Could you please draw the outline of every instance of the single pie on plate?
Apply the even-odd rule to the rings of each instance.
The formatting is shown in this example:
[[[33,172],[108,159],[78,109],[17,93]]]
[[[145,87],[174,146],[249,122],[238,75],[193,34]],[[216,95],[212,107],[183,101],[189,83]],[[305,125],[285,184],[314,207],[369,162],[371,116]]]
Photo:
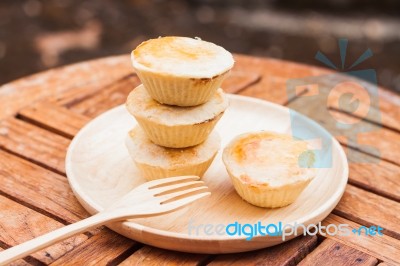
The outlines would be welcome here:
[[[237,192],[243,199],[252,204],[261,207],[267,207],[271,208],[282,207],[293,203],[300,194],[316,175],[315,169],[312,167],[315,159],[314,154],[309,148],[307,142],[296,139],[289,135],[263,131],[258,132],[246,133],[235,137],[225,148],[223,154],[223,161],[230,176],[233,184]]]

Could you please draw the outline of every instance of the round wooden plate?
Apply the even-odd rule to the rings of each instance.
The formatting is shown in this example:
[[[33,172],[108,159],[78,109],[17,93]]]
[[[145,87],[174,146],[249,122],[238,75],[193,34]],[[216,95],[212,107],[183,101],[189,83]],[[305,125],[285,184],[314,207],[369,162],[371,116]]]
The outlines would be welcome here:
[[[245,235],[238,236],[220,235],[217,226],[219,224],[227,225],[236,222],[243,224],[248,223],[253,224],[259,221],[264,224],[281,222],[287,224],[301,223],[305,225],[317,223],[325,218],[337,204],[343,193],[348,179],[348,166],[345,154],[338,142],[332,136],[333,148],[333,167],[319,169],[316,177],[293,204],[280,209],[266,209],[253,206],[242,200],[235,192],[221,159],[222,148],[203,178],[212,193],[211,195],[175,212],[153,218],[137,219],[108,225],[113,230],[129,238],[151,245],[167,249],[197,253],[227,253],[253,250],[278,244],[282,242],[281,236],[256,236],[248,242]],[[66,171],[71,186],[80,203],[92,214],[101,210],[139,184],[145,181],[129,156],[124,143],[127,133],[137,122],[129,115],[124,106],[119,106],[99,116],[85,126],[74,138],[69,148],[66,159]],[[271,130],[277,132],[291,133],[289,108],[257,99],[229,94],[230,106],[214,130],[220,132],[223,147],[235,136],[244,132],[259,130]],[[326,134],[325,130],[312,120],[302,116],[308,129]],[[292,235],[286,241],[296,236]]]

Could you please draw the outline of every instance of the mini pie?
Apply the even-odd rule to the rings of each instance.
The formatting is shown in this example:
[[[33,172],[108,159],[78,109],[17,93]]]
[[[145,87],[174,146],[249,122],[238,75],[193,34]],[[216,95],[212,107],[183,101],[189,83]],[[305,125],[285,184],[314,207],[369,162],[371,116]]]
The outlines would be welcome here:
[[[155,39],[151,39],[140,44],[131,54],[132,63],[137,74],[152,98],[164,104],[183,106],[193,106],[205,103],[213,96],[215,92],[220,86],[223,80],[233,66],[234,62],[232,55],[223,48],[215,44],[197,39],[185,37],[162,37]]]
[[[273,208],[286,206],[294,202],[299,195],[315,176],[315,169],[311,168],[315,160],[313,151],[309,150],[306,142],[301,140],[294,139],[289,135],[263,131],[259,132],[247,133],[238,136],[231,141],[224,150],[223,155],[223,161],[230,176],[233,184],[237,192],[243,199],[256,206]]]
[[[184,107],[164,105],[152,99],[143,85],[140,85],[129,94],[126,105],[128,110],[136,119],[139,124],[145,132],[149,139],[158,145],[171,148],[182,148],[197,145],[204,142],[228,106],[228,99],[221,89],[217,90],[209,101],[201,105],[193,107]]]
[[[187,175],[195,175],[202,177],[211,164],[220,147],[220,138],[218,133],[214,132],[208,137],[206,141],[199,145],[193,147],[181,149],[165,148],[152,143],[147,137],[142,129],[138,125],[132,130],[130,131],[126,139],[126,144],[129,153],[137,166],[147,180],[151,180],[169,177]]]

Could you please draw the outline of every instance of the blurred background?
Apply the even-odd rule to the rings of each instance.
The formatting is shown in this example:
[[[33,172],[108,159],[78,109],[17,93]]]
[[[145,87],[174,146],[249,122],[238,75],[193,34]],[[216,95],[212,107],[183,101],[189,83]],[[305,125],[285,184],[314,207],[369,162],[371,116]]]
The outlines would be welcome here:
[[[374,55],[356,68],[359,69],[373,68],[378,72],[378,84],[400,93],[400,1],[392,0],[328,0],[324,1],[312,0],[283,0],[279,1],[265,0],[180,0],[174,1],[116,0],[0,0],[0,84],[26,75],[57,66],[110,55],[127,54],[142,41],[151,38],[168,35],[196,36],[223,46],[231,52],[288,60],[320,66],[323,65],[314,58],[317,51],[324,52],[335,65],[339,65],[340,59],[337,41],[340,37],[349,39],[348,54],[346,60],[348,67],[367,49],[371,49]]]

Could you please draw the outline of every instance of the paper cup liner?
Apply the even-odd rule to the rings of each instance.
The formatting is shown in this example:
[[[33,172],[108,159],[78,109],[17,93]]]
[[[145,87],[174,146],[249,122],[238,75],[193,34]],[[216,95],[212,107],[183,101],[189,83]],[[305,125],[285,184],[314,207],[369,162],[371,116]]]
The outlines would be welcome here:
[[[306,180],[292,184],[283,186],[279,188],[273,188],[258,186],[253,185],[244,183],[237,178],[229,173],[230,176],[235,189],[240,196],[245,200],[250,203],[256,206],[262,207],[273,208],[283,207],[288,205],[294,202],[309,183],[310,183],[311,179]]]
[[[164,104],[180,106],[194,106],[202,104],[210,100],[220,86],[222,82],[229,72],[228,71],[212,78],[198,78],[178,77],[159,74],[136,69],[139,78],[152,98],[161,103]]]
[[[146,134],[149,139],[154,143],[161,146],[171,148],[184,148],[194,146],[199,144],[205,141],[213,129],[220,118],[222,117],[223,113],[222,113],[212,119],[198,124],[182,125],[170,126],[156,123],[147,119],[135,116],[137,121]]]
[[[149,181],[164,178],[177,176],[194,175],[202,177],[207,170],[211,164],[216,154],[215,152],[212,157],[205,161],[198,164],[191,164],[187,165],[177,166],[173,168],[163,168],[158,166],[154,166],[138,162],[133,158],[137,167],[148,182]]]

